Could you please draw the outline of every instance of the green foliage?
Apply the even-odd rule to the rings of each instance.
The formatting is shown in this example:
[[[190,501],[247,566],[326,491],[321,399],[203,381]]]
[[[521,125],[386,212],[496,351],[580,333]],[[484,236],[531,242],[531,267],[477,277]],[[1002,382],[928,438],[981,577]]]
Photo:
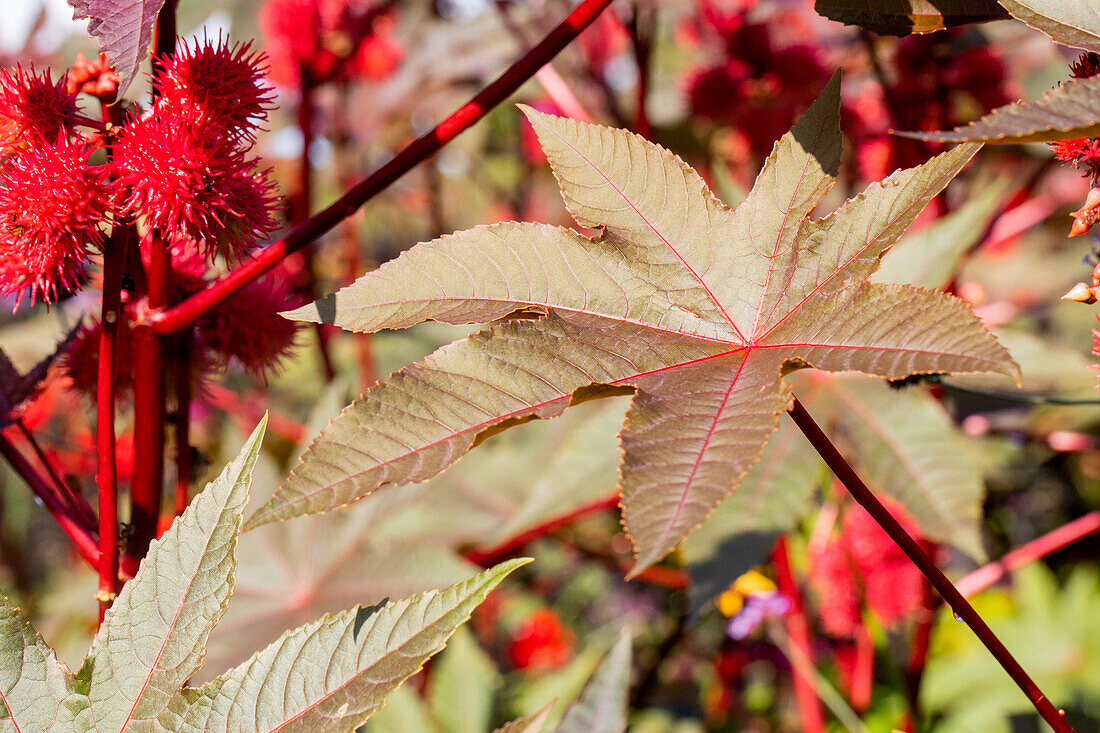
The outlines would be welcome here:
[[[509,573],[526,560],[512,560],[450,588],[368,608],[356,607],[288,632],[250,660],[196,689],[185,685],[202,663],[208,636],[227,607],[235,582],[237,538],[266,422],[265,417],[237,456],[151,548],[134,579],[127,583],[109,610],[80,671],[71,675],[6,598],[0,606],[0,695],[8,721],[17,730],[135,730],[190,731],[349,730],[367,719],[403,681],[440,649],[478,603]]]
[[[245,526],[333,509],[366,496],[382,485],[421,481],[442,470],[487,436],[531,419],[555,417],[576,401],[617,394],[635,394],[621,436],[622,516],[637,555],[636,573],[653,564],[703,521],[755,462],[791,396],[780,374],[809,364],[830,371],[857,370],[893,379],[921,372],[988,371],[1016,374],[1011,358],[961,301],[939,292],[866,282],[884,253],[978,149],[964,145],[870,187],[823,220],[808,218],[833,184],[840,152],[838,76],[795,128],[778,142],[748,197],[734,212],[716,200],[696,173],[669,152],[629,133],[527,111],[558,179],[567,206],[580,225],[604,229],[598,240],[542,224],[505,224],[468,230],[414,248],[343,290],[290,315],[362,331],[409,326],[428,319],[456,324],[510,318],[508,322],[451,345],[388,378],[355,402],[324,430],[285,483]]]
[[[624,733],[627,725],[627,698],[630,679],[632,654],[632,639],[629,630],[623,630],[610,652],[587,684],[579,700],[568,709],[556,733]]]
[[[1079,730],[1093,730],[1100,721],[1100,613],[1100,573],[1094,565],[1076,566],[1061,584],[1041,563],[1029,564],[1013,573],[1013,593],[993,589],[973,598],[976,608],[1056,706],[1065,707]],[[1008,722],[1011,715],[1032,715],[1030,703],[969,631],[947,612],[940,615],[921,693],[923,707],[941,718],[933,729],[938,733],[950,733],[977,730],[999,733],[1017,729]]]

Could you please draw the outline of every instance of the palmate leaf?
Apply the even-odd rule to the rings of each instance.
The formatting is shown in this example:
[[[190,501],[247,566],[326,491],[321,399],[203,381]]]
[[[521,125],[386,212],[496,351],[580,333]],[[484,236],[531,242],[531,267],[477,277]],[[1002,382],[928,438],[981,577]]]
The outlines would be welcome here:
[[[380,485],[424,481],[491,434],[530,419],[554,417],[576,402],[612,394],[634,394],[621,437],[622,518],[637,551],[636,573],[657,561],[705,518],[752,466],[791,398],[780,372],[808,365],[831,371],[857,370],[891,379],[922,372],[995,371],[1015,375],[1013,360],[960,299],[908,286],[868,284],[881,256],[978,149],[965,145],[877,183],[821,221],[808,218],[833,183],[840,155],[838,76],[795,128],[778,142],[747,199],[733,212],[716,200],[696,173],[668,151],[626,132],[527,111],[551,162],[568,208],[580,225],[604,229],[597,240],[560,227],[514,223],[476,228],[415,247],[342,291],[290,315],[362,331],[404,327],[429,319],[455,324],[523,315],[449,346],[387,378],[350,406],[322,432],[280,490],[246,522],[247,527],[338,507],[368,495]]]
[[[550,702],[540,710],[512,721],[497,729],[493,733],[542,733],[549,718],[556,700]]]
[[[1067,2],[1063,0],[999,0],[1005,9],[1016,18],[1047,35],[1055,42],[1100,53],[1100,5],[1093,2]]]
[[[824,17],[849,25],[855,25],[877,33],[899,36],[928,33],[963,24],[993,20],[1005,17],[1006,11],[994,0],[815,0],[815,10]]]
[[[151,41],[153,24],[165,0],[67,0],[73,9],[75,19],[89,18],[88,32],[97,42],[100,51],[106,54],[109,62],[120,79],[118,91],[119,98],[125,93],[148,54]]]
[[[899,132],[895,134],[917,139],[947,142],[980,142],[1004,144],[1014,144],[1030,142],[1044,142],[1100,136],[1100,76],[1081,79],[1070,79],[1043,95],[1039,100],[1033,103],[1018,102],[998,108],[976,121],[951,131],[927,132]]]

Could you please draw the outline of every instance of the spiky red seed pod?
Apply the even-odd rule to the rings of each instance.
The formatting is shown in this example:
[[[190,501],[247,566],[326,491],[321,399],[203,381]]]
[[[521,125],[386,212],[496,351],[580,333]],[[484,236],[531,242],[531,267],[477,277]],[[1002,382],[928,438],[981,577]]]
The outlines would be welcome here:
[[[66,131],[69,121],[77,114],[76,95],[67,91],[65,77],[54,83],[48,69],[38,76],[32,68],[28,72],[18,66],[14,73],[0,69],[0,154],[18,146],[29,140],[40,138],[52,143]]]
[[[230,45],[220,37],[216,44],[209,39],[196,40],[193,45],[183,44],[172,57],[163,59],[163,72],[155,82],[160,95],[157,106],[176,108],[174,112],[204,128],[208,134],[242,135],[249,139],[253,137],[258,123],[266,118],[273,106],[273,90],[265,81],[265,55],[253,50],[250,43]]]
[[[278,202],[275,186],[265,171],[257,171],[255,161],[246,159],[244,153],[232,138],[209,133],[172,114],[153,114],[130,124],[114,145],[112,169],[117,175],[120,190],[128,191],[127,197],[118,204],[122,213],[142,218],[149,228],[158,230],[169,239],[192,239],[208,258],[218,253],[231,260],[239,259],[257,244],[258,240],[278,227],[274,210]]]
[[[202,318],[196,325],[196,338],[201,350],[208,353],[210,361],[227,367],[234,360],[253,376],[261,377],[278,366],[279,362],[292,351],[300,324],[282,317],[279,313],[301,305],[300,300],[291,294],[288,280],[275,274],[250,283]]]
[[[811,582],[819,596],[822,622],[827,631],[837,636],[853,638],[861,625],[860,600],[873,611],[884,625],[891,626],[903,620],[919,606],[923,598],[923,578],[920,572],[867,512],[859,506],[852,506],[845,514],[840,534],[823,547],[811,553]],[[918,536],[916,524],[899,505],[893,502],[885,502],[895,518],[912,537]]]
[[[48,302],[54,300],[59,292],[76,289],[84,273],[89,246],[99,246],[104,238],[100,226],[108,219],[108,209],[102,189],[103,175],[101,168],[87,165],[90,147],[81,137],[72,141],[62,137],[52,144],[42,141],[8,159],[3,166],[0,194],[0,292],[7,295],[21,294],[30,287],[32,301],[40,296]]]

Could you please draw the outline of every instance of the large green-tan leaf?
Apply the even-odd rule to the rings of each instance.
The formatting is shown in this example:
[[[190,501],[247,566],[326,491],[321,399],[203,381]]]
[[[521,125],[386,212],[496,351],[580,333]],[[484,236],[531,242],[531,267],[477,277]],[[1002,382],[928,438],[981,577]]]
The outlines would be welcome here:
[[[1047,92],[1035,103],[1018,102],[998,108],[976,121],[951,131],[927,132],[900,132],[896,134],[918,139],[948,142],[977,142],[1007,144],[1034,142],[1044,142],[1100,136],[1100,76],[1082,79],[1072,79],[1064,82],[1057,88]]]
[[[0,595],[0,730],[29,731],[53,731],[60,721],[67,718],[66,703],[71,702],[75,692],[75,681],[73,676],[57,658],[55,653],[30,625],[19,609],[14,606],[7,597]]]
[[[632,654],[632,640],[630,632],[624,629],[610,652],[587,684],[580,698],[566,712],[561,723],[557,729],[557,733],[624,733],[627,723],[627,700],[630,678]]]
[[[508,561],[454,586],[371,608],[356,607],[289,632],[248,661],[198,689],[185,691],[174,699],[159,721],[164,729],[184,731],[270,731],[314,733],[351,731],[384,705],[387,696],[444,646],[447,640],[491,590],[511,572],[528,562],[527,558]]]
[[[267,421],[264,417],[238,455],[173,524],[160,540],[154,541],[133,580],[126,584],[108,612],[78,676],[89,681],[87,721],[97,731],[120,731],[129,727],[151,726],[187,680],[202,663],[207,637],[227,606],[233,587],[234,552],[252,475]]]
[[[528,111],[558,180],[567,206],[580,225],[604,229],[596,240],[563,228],[532,224],[510,224],[472,230],[416,247],[327,300],[295,312],[296,317],[370,331],[432,318],[455,324],[521,313],[542,317],[511,320],[448,346],[380,382],[327,427],[279,491],[245,523],[248,527],[343,506],[385,485],[424,481],[448,466],[489,435],[529,419],[555,417],[577,401],[613,394],[635,394],[621,435],[622,515],[637,552],[636,573],[657,561],[705,518],[755,462],[790,398],[781,370],[808,365],[895,378],[921,372],[994,371],[1015,374],[1011,359],[962,301],[939,292],[866,282],[884,253],[978,149],[964,145],[875,185],[821,220],[808,219],[833,183],[840,156],[838,76],[792,131],[779,140],[747,199],[733,212],[717,201],[697,174],[671,153],[630,133]]]
[[[1100,5],[1086,1],[1080,2],[1061,0],[1000,0],[1001,4],[1016,18],[1046,34],[1057,43],[1089,50],[1100,52]]]
[[[827,18],[849,25],[855,25],[882,34],[901,36],[928,33],[959,25],[1005,18],[1006,12],[995,0],[815,0],[815,11]]]

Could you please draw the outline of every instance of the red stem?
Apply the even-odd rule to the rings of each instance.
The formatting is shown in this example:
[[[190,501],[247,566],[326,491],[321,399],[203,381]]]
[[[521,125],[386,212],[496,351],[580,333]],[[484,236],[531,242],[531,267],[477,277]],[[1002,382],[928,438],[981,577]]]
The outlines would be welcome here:
[[[956,585],[961,594],[968,597],[991,586],[1011,571],[1035,560],[1050,554],[1082,539],[1100,530],[1100,510],[1084,515],[1009,552],[1000,559],[975,570],[961,579]]]
[[[97,596],[100,602],[100,622],[118,592],[119,561],[118,507],[115,418],[116,388],[116,364],[118,333],[122,319],[121,291],[128,239],[126,234],[111,238],[104,253],[103,290],[101,314],[96,396],[97,486],[99,510],[99,585]],[[117,232],[132,232],[130,227],[120,226]]]
[[[1065,719],[1064,712],[1057,710],[958,590],[951,583],[919,545],[901,526],[874,495],[797,399],[796,398],[788,413],[825,462],[856,500],[874,519],[930,581],[954,612],[956,616],[967,624],[1033,704],[1043,719],[1058,733],[1073,733],[1073,729]]]
[[[0,456],[4,457],[16,472],[23,478],[74,543],[80,555],[94,567],[98,567],[99,551],[96,538],[91,529],[83,524],[68,505],[59,497],[54,487],[49,485],[2,431],[0,433]]]
[[[479,120],[513,93],[567,45],[609,5],[612,0],[584,0],[534,48],[516,62],[491,84],[428,133],[409,144],[384,166],[358,183],[333,204],[294,228],[282,239],[274,243],[211,287],[190,297],[167,311],[152,314],[153,326],[159,334],[172,334],[184,328],[291,254],[330,230],[361,206]]]
[[[581,506],[563,515],[553,518],[490,548],[469,550],[462,554],[466,559],[475,564],[488,567],[507,557],[535,539],[540,538],[571,524],[581,518],[619,505],[619,494],[616,493]]]
[[[646,108],[649,85],[652,33],[654,24],[653,19],[653,10],[648,8],[644,10],[635,3],[629,24],[628,24],[638,76],[636,90],[636,103],[634,132],[648,140],[652,140],[652,129]]]
[[[920,710],[919,701],[919,693],[928,656],[933,628],[939,603],[928,580],[922,584],[922,600],[917,624],[911,644],[910,655],[905,668],[905,680],[906,692],[909,703],[909,710],[899,727],[907,731],[915,731]],[[935,557],[937,545],[926,541],[922,541],[930,557]]]
[[[786,538],[781,536],[772,553],[772,559],[776,572],[776,582],[779,592],[791,601],[790,611],[783,616],[783,625],[792,645],[797,648],[800,657],[813,665],[813,655],[809,627],[799,589],[795,581],[790,564]],[[798,665],[792,665],[792,680],[803,733],[824,733],[825,729],[823,709],[814,689],[814,681],[805,675]]]
[[[182,514],[188,505],[190,484],[192,479],[190,428],[190,419],[192,396],[193,369],[192,361],[191,334],[187,333],[182,342],[177,345],[177,358],[174,365],[175,373],[176,411],[175,441],[177,476],[174,501],[174,515],[178,517]]]
[[[133,345],[135,358],[134,381],[134,463],[131,493],[132,497],[131,532],[128,554],[135,558],[143,557],[150,542],[156,537],[163,489],[164,443],[166,412],[166,371],[164,339],[155,332],[146,319],[134,326]],[[169,246],[157,231],[150,239],[150,262],[147,273],[147,303],[150,310],[168,305],[171,268],[171,256]]]

